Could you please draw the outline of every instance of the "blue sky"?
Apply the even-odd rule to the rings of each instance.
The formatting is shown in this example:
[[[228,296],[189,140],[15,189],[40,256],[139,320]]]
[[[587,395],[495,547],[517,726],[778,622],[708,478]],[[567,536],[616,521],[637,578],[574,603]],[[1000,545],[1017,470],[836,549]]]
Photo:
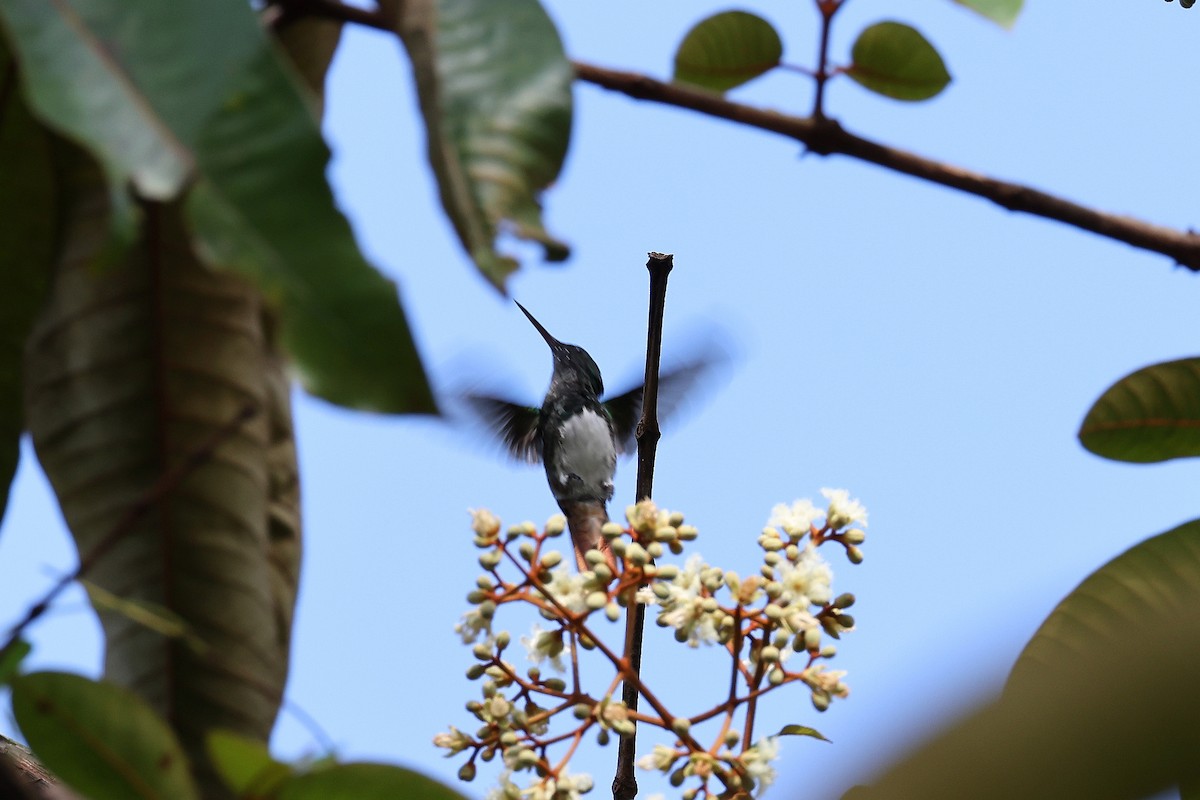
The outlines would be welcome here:
[[[858,630],[843,640],[835,667],[848,670],[851,697],[818,716],[801,690],[784,691],[762,718],[763,733],[793,721],[817,727],[834,742],[786,741],[776,796],[804,783],[812,797],[833,797],[1000,685],[1023,644],[1058,600],[1089,572],[1137,541],[1198,516],[1195,463],[1125,466],[1086,454],[1073,434],[1092,401],[1115,379],[1147,364],[1196,354],[1195,277],[1167,259],[844,158],[804,156],[790,140],[578,85],[575,138],[561,179],[545,199],[550,230],[574,243],[575,257],[564,266],[539,266],[534,250],[510,289],[558,338],[587,347],[615,390],[637,377],[644,348],[647,250],[675,253],[666,314],[665,351],[681,353],[704,327],[731,330],[739,353],[736,368],[664,434],[659,451],[655,498],[701,529],[695,547],[710,562],[746,573],[758,565],[757,535],[773,504],[844,486],[871,510],[865,564],[856,568],[834,558],[835,590],[857,593]],[[318,721],[343,757],[404,763],[451,781],[460,761],[442,759],[429,740],[450,724],[471,727],[462,703],[476,695],[462,673],[473,660],[452,631],[477,572],[466,508],[486,505],[507,522],[541,521],[557,510],[539,469],[507,464],[492,449],[442,421],[353,414],[296,394],[306,524],[306,551],[289,699]],[[904,5],[905,18],[939,46],[955,81],[941,97],[923,104],[896,104],[839,79],[830,86],[827,110],[860,135],[1096,206],[1181,228],[1194,224],[1194,33],[1200,14],[1157,0],[1102,0],[1086,5],[1032,1],[1013,31],[1004,32],[947,1]],[[397,46],[378,32],[348,32],[330,81],[327,130],[336,155],[330,177],[370,259],[399,282],[421,352],[438,380],[453,381],[478,364],[534,403],[548,382],[550,354],[524,317],[473,273],[437,206],[409,75]],[[575,3],[549,2],[572,57],[666,77],[674,43],[718,3]],[[75,554],[28,448],[0,538],[0,622],[15,620],[73,560]],[[36,627],[32,666],[97,672],[101,645],[94,620],[75,591]],[[693,654],[653,628],[647,640],[647,680],[668,686],[680,703],[717,692],[716,652]],[[817,22],[810,3],[772,0],[751,6],[781,28],[789,62],[811,64]],[[779,73],[732,93],[740,100],[804,114],[812,89],[803,76]],[[839,16],[831,53],[843,60],[858,29],[895,13],[896,5],[855,0]],[[273,745],[282,756],[313,752],[319,744],[286,710]],[[586,754],[579,763],[605,795],[616,748]],[[614,508],[633,496],[634,464],[621,464]],[[495,774],[485,770],[467,792],[481,797]],[[643,775],[646,792],[663,788]]]

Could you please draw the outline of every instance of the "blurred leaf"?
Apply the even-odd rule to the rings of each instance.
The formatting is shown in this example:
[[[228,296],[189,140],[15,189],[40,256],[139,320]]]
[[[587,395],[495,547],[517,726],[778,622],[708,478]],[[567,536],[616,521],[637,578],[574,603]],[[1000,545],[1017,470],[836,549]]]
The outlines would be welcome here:
[[[279,800],[394,800],[399,797],[408,800],[464,800],[464,796],[421,774],[397,767],[383,764],[358,763],[333,766],[296,777],[287,783],[278,794]]]
[[[1127,647],[1147,618],[1168,617],[1177,613],[1200,594],[1200,521],[1192,521],[1136,545],[1093,572],[1058,605],[1034,635],[1015,664],[1009,679],[1009,688],[1019,688],[1039,682],[1047,667],[1071,662],[1097,646]]]
[[[12,684],[13,713],[24,736],[38,759],[58,777],[91,800],[126,800],[130,798],[180,800],[199,797],[188,773],[188,763],[170,728],[133,693],[112,684],[65,673],[41,672],[17,677]]]
[[[9,489],[19,461],[19,438],[23,429],[21,365],[25,341],[34,318],[44,301],[56,248],[58,200],[50,136],[31,116],[17,87],[17,66],[0,35],[0,177],[0,272],[5,290],[0,296],[0,520],[6,511]]]
[[[208,734],[208,753],[217,771],[238,797],[264,797],[273,795],[292,774],[291,767],[272,758],[265,744],[228,731],[214,730]]]
[[[1194,774],[1198,741],[1195,721],[1200,715],[1200,684],[1194,676],[1200,658],[1200,545],[1193,543],[1200,533],[1195,521],[1135,547],[1088,578],[1048,619],[1022,656],[1002,697],[947,729],[890,768],[870,786],[853,789],[854,800],[906,798],[993,800],[1061,800],[1068,797],[1101,800],[1152,796]]]
[[[23,661],[32,650],[32,646],[24,639],[15,639],[8,648],[0,651],[0,686],[5,686],[17,675]]]
[[[915,28],[896,22],[887,21],[870,26],[860,34],[852,49],[852,63],[846,70],[846,74],[865,88],[885,96],[904,101],[917,101],[932,98],[941,92],[951,81],[942,59],[934,47]]]
[[[795,724],[790,724],[785,726],[780,730],[778,735],[792,735],[805,736],[818,739],[823,741],[830,742],[830,740],[814,728],[807,726]]]
[[[1023,0],[955,0],[953,1],[980,14],[1005,28],[1012,28],[1023,6]]]
[[[742,11],[726,11],[711,16],[699,22],[688,31],[675,54],[673,79],[721,92],[743,84],[779,66],[783,50],[782,40],[770,22],[754,14]]]
[[[428,155],[439,185],[442,203],[463,245],[481,272],[496,288],[504,291],[506,277],[519,267],[515,258],[497,251],[496,240],[501,232],[541,243],[548,261],[563,261],[570,255],[568,246],[548,233],[543,224],[538,196],[558,177],[567,151],[572,123],[572,70],[555,26],[537,0],[382,0],[380,8],[396,21],[412,63],[427,137]]]
[[[1088,413],[1080,428],[1079,438],[1084,447],[1095,454],[1115,460],[1143,463],[1200,455],[1200,358],[1190,358],[1148,366],[1125,377],[1104,392]]]
[[[281,63],[249,5],[241,0],[60,0],[14,0],[0,4],[0,16],[11,32],[31,106],[42,119],[85,144],[103,162],[113,198],[121,197],[128,179],[143,198],[174,199],[193,178],[186,212],[206,262],[250,278],[281,309],[282,341],[297,362],[302,383],[314,394],[345,406],[392,412],[430,412],[435,409],[394,285],[364,261],[345,219],[336,208],[324,175],[329,156],[311,109],[290,71]]]
[[[139,694],[173,724],[206,787],[218,781],[206,768],[204,736],[211,727],[230,728],[265,741],[273,726],[287,676],[292,596],[273,587],[295,584],[297,565],[274,557],[270,545],[273,461],[273,384],[281,379],[264,330],[261,295],[235,275],[208,270],[195,259],[178,205],[144,204],[141,240],[120,262],[101,272],[91,269],[92,254],[106,242],[107,190],[96,165],[80,153],[65,195],[64,247],[50,300],[31,334],[26,356],[26,412],[33,443],[83,559],[106,541],[110,545],[87,572],[88,581],[122,600],[119,614],[99,598],[96,606],[105,635],[105,675]],[[149,628],[130,609],[164,608],[209,647],[200,652]],[[219,443],[209,458],[194,462],[196,452],[249,406],[261,412]],[[187,463],[193,465],[173,490],[160,497],[149,496],[158,481]],[[129,523],[129,510],[149,503],[152,511]]]

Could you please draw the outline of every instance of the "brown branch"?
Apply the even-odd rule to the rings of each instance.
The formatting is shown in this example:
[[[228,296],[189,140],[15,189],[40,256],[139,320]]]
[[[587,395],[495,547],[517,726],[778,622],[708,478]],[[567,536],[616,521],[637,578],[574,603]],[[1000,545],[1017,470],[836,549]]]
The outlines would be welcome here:
[[[636,497],[638,501],[651,498],[657,445],[661,435],[657,413],[663,318],[668,277],[673,266],[672,255],[650,252],[646,266],[650,274],[650,288],[646,363],[641,417],[637,426],[638,462]],[[629,800],[637,796],[637,784],[635,775],[636,731],[628,735],[622,735],[619,742],[617,768],[612,787],[614,800]],[[627,610],[625,651],[629,659],[630,670],[635,678],[640,672],[645,612],[645,606],[631,596]],[[631,712],[636,712],[639,698],[638,681],[626,679],[622,688],[622,700]]]
[[[855,136],[833,119],[792,116],[737,103],[703,90],[663,82],[642,74],[614,70],[573,61],[577,78],[632,97],[684,108],[794,138],[819,155],[842,154],[938,184],[983,197],[1007,209],[1048,218],[1169,257],[1191,271],[1200,271],[1200,235],[1153,224],[1127,216],[1102,212],[1027,186],[997,179]]]

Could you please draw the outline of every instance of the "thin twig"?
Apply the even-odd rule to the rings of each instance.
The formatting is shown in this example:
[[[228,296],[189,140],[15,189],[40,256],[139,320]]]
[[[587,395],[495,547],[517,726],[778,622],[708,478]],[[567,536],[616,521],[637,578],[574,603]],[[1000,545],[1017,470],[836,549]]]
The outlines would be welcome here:
[[[163,474],[155,483],[130,505],[112,527],[87,554],[81,555],[77,569],[62,576],[10,631],[0,652],[0,661],[8,653],[28,627],[45,613],[55,598],[68,586],[88,573],[110,549],[132,530],[133,526],[163,498],[199,467],[208,461],[219,446],[238,432],[246,422],[259,412],[255,404],[247,403],[232,419],[213,432],[210,437],[173,468]]]
[[[673,255],[651,252],[646,266],[650,274],[650,291],[646,365],[641,418],[637,426],[638,468],[636,487],[636,500],[651,499],[652,493],[656,448],[661,435],[657,413],[663,318],[668,277],[673,265]],[[635,774],[636,732],[620,737],[617,768],[612,787],[614,800],[629,800],[638,794]],[[645,611],[644,605],[631,598],[626,616],[626,649],[632,674],[636,676],[640,672]],[[627,679],[622,686],[622,701],[632,711],[636,713],[639,695],[637,682]]]
[[[1182,231],[1133,218],[1096,210],[1024,185],[995,179],[988,176],[868,140],[846,131],[836,120],[793,116],[734,102],[707,91],[659,81],[643,74],[609,69],[573,61],[577,78],[632,97],[693,110],[712,116],[790,137],[806,145],[811,152],[822,155],[843,154],[940,185],[983,197],[1011,211],[1019,211],[1051,219],[1169,257],[1189,270],[1200,271],[1200,235],[1190,231]]]

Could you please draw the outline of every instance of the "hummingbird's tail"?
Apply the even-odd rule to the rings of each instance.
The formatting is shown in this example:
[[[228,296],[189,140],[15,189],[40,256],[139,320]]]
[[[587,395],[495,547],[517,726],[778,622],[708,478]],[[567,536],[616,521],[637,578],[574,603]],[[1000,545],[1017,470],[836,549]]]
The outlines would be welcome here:
[[[609,521],[606,509],[606,505],[603,501],[583,500],[560,500],[559,505],[566,517],[574,548],[578,567],[582,571],[590,569],[583,556],[593,548],[604,554],[615,570],[615,560],[608,541],[601,533],[602,526]]]

